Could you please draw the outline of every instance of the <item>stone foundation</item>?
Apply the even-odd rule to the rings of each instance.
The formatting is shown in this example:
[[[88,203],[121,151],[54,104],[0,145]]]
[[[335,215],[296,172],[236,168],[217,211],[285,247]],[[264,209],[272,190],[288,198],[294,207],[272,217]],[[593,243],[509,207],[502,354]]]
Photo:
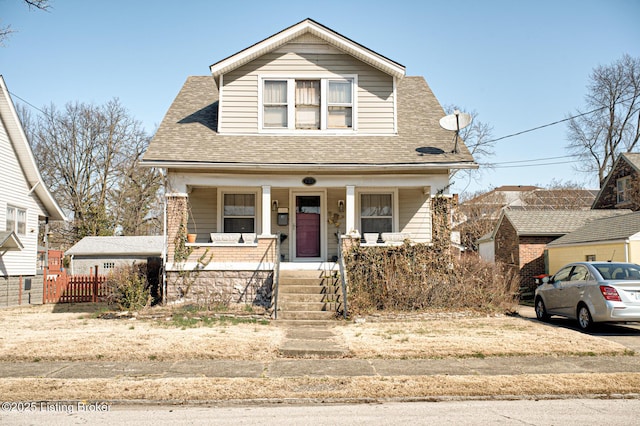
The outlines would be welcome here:
[[[191,272],[191,276],[183,280],[176,271],[167,271],[167,281],[166,300],[167,304],[180,303],[191,303],[207,307],[219,304],[244,304],[260,306],[266,308],[271,306],[273,271],[218,271],[204,270],[196,272]]]

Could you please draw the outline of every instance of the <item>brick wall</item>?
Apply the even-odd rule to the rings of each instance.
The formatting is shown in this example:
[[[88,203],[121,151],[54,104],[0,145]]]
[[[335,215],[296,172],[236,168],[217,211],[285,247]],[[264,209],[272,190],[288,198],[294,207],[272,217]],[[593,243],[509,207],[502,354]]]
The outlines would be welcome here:
[[[529,291],[535,289],[534,276],[544,273],[545,271],[544,249],[547,243],[553,241],[556,237],[525,237],[520,237],[519,258],[519,266],[520,270],[521,286],[524,290]]]

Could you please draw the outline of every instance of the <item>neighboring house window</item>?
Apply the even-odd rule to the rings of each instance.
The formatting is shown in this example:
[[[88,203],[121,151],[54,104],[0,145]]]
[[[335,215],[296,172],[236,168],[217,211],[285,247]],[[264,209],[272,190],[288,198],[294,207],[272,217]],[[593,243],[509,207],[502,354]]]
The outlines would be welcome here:
[[[630,177],[626,176],[617,180],[617,203],[623,203],[629,201],[629,192],[628,194],[630,183]]]
[[[340,129],[348,130],[353,128],[354,88],[354,79],[319,79],[264,79],[262,90],[262,128],[268,129],[309,130]]]
[[[26,235],[26,223],[27,215],[26,210],[11,206],[7,206],[6,221],[6,231],[13,231],[17,234],[22,235]]]
[[[596,255],[592,255],[594,254],[590,255],[586,255],[586,261],[596,261]]]
[[[104,262],[103,264],[103,268],[106,269],[111,269],[115,268],[115,262]]]
[[[240,232],[251,233],[255,232],[255,216],[256,218],[255,194],[234,194],[228,193],[223,195],[223,232],[228,233],[236,233]]]
[[[392,194],[379,194],[369,193],[360,195],[360,205],[361,233],[373,233],[392,232],[393,224],[393,217]]]

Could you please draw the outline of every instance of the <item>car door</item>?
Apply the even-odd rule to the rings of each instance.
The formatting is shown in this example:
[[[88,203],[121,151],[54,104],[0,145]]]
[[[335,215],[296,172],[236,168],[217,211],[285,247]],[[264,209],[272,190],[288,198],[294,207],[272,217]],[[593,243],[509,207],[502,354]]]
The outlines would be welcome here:
[[[566,302],[564,296],[564,284],[568,280],[574,265],[570,265],[563,268],[554,275],[544,290],[544,297],[546,309],[550,313],[559,313],[563,311],[563,306]]]
[[[582,265],[575,265],[566,280],[562,282],[560,294],[559,309],[564,315],[571,317],[575,317],[578,303],[581,298],[590,275],[586,266]]]

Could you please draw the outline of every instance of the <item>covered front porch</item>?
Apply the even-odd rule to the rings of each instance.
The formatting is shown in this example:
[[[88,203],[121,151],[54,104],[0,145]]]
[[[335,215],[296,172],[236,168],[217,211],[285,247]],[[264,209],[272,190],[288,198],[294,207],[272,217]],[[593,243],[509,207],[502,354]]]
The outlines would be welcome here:
[[[284,268],[321,269],[333,268],[339,255],[339,244],[347,242],[376,246],[397,245],[408,239],[413,242],[429,243],[432,239],[432,197],[447,184],[447,175],[343,176],[317,175],[312,176],[224,175],[185,174],[171,176],[170,188],[174,190],[167,195],[167,249],[166,267],[168,284],[182,271],[195,271],[202,286],[199,297],[209,300],[217,294],[225,302],[266,304],[269,297],[277,262]],[[184,285],[168,286],[166,292],[167,301],[186,297]],[[195,234],[194,242],[185,242],[186,234]]]

